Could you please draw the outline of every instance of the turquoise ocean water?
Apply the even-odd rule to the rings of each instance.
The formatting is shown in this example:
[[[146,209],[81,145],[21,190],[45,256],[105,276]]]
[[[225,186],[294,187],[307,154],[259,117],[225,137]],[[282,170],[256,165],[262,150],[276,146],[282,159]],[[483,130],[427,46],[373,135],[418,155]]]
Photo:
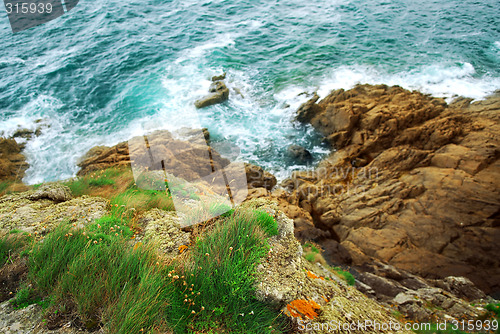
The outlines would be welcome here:
[[[9,136],[19,127],[35,129],[37,118],[50,127],[40,136],[27,143],[25,152],[31,165],[24,180],[30,183],[68,178],[76,174],[76,160],[94,145],[113,145],[145,130],[207,126],[216,141],[227,140],[241,148],[240,159],[257,163],[283,177],[293,169],[301,168],[285,158],[286,147],[291,144],[303,145],[313,152],[317,161],[328,152],[311,129],[291,122],[295,109],[308,98],[300,93],[318,91],[322,97],[335,88],[349,88],[358,83],[377,83],[394,84],[449,98],[460,95],[481,99],[500,87],[500,1],[377,0],[371,1],[352,0],[282,1],[277,0],[177,1],[144,0],[120,1],[116,0],[88,1],[82,0],[74,10],[56,20],[13,35],[5,12],[0,17],[0,135]],[[239,89],[244,97],[233,93],[227,103],[196,111],[192,102],[207,93],[210,76],[227,71],[227,86]]]

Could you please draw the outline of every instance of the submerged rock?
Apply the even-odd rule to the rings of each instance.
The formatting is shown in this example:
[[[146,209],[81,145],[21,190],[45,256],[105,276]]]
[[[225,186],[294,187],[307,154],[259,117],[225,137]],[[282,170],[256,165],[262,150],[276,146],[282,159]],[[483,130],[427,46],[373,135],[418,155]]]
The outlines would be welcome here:
[[[221,103],[229,99],[229,90],[226,86],[222,81],[216,81],[211,84],[209,90],[210,94],[196,101],[195,100],[195,104],[196,108],[201,108],[216,104]]]
[[[290,145],[287,149],[287,154],[301,164],[304,164],[313,160],[313,156],[312,155],[308,150],[301,146],[297,145]]]
[[[225,72],[222,74],[217,76],[213,76],[211,79],[213,82],[220,81],[224,80],[226,78],[226,74]]]
[[[21,128],[17,130],[16,130],[12,136],[12,138],[20,138],[27,139],[27,140],[31,139],[34,134],[34,131],[31,130],[26,128]]]

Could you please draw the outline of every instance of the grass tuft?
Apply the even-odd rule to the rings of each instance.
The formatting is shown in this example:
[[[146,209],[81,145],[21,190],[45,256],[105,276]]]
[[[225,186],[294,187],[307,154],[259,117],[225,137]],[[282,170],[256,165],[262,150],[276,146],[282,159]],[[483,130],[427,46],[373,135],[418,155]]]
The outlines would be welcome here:
[[[23,234],[15,233],[10,233],[6,235],[0,239],[0,266],[3,266],[13,254],[17,252],[26,245],[28,237]]]
[[[81,229],[67,224],[62,224],[43,238],[43,242],[34,242],[28,257],[28,284],[16,294],[16,305],[20,307],[33,303],[51,303],[47,311],[52,317],[58,314],[68,314],[86,329],[91,330],[104,326],[111,333],[165,332],[171,330],[177,333],[203,332],[266,333],[279,333],[285,329],[286,323],[279,310],[256,299],[255,292],[256,267],[269,250],[267,238],[277,233],[277,225],[273,218],[259,211],[237,211],[218,221],[211,231],[207,232],[176,262],[165,264],[157,254],[154,245],[145,245],[138,243],[133,246],[129,242],[132,231],[114,214],[104,217]]]

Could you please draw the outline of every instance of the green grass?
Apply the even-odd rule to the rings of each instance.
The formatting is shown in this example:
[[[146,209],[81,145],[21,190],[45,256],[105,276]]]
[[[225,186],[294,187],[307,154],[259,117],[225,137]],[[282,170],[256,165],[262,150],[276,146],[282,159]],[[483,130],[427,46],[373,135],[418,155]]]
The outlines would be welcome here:
[[[500,303],[495,303],[497,304],[487,304],[485,308],[489,311],[494,313],[497,318],[499,318],[500,316]]]
[[[308,262],[313,263],[319,262],[320,263],[325,264],[325,262],[323,258],[320,253],[321,253],[319,249],[316,246],[309,242],[307,242],[302,246],[304,253],[304,257]]]
[[[174,288],[166,279],[166,274],[156,265],[157,257],[150,248],[142,247],[135,249],[127,244],[124,238],[106,239],[98,240],[99,235],[91,232],[74,229],[66,225],[62,225],[48,235],[43,242],[36,245],[29,257],[29,278],[38,292],[45,296],[49,296],[52,304],[49,311],[74,312],[88,329],[94,329],[100,322],[114,324],[110,327],[111,333],[125,333],[138,332],[142,328],[148,328],[154,325],[153,322],[166,318],[164,306],[170,303],[169,296]],[[152,318],[146,317],[142,309],[140,319],[131,326],[129,317],[141,305],[154,309],[154,314],[148,313]],[[146,287],[153,280],[162,291],[164,300],[157,300],[157,304],[151,303],[157,296],[157,291]],[[121,309],[116,305],[124,305]]]
[[[28,258],[28,283],[32,284],[33,290],[28,284],[16,294],[16,305],[20,307],[33,303],[50,303],[47,313],[69,313],[77,316],[87,329],[95,329],[102,324],[112,333],[164,332],[171,329],[176,333],[212,332],[253,333],[278,333],[285,328],[285,322],[277,309],[256,299],[255,292],[256,267],[268,251],[267,238],[277,232],[277,223],[256,211],[238,212],[218,221],[212,230],[204,234],[180,261],[165,266],[154,250],[154,245],[132,245],[128,242],[131,231],[119,223],[115,215],[106,216],[81,230],[64,223],[47,235],[42,242],[35,242]]]
[[[134,178],[130,168],[116,167],[98,171],[97,171],[81,177],[71,179],[63,183],[70,188],[74,196],[90,195],[97,196],[101,196],[109,199],[111,197],[124,191],[128,187],[134,184]]]
[[[86,191],[88,187],[88,183],[84,181],[81,179],[77,179],[62,183],[67,186],[68,186],[74,196],[81,196],[87,194]]]
[[[6,190],[11,184],[13,182],[7,181],[2,181],[4,182],[0,182],[0,194],[3,194]]]
[[[191,325],[196,330],[202,330],[203,324],[210,324],[211,328],[230,329],[237,333],[270,333],[272,328],[278,332],[283,329],[283,323],[279,316],[279,312],[268,305],[257,300],[255,296],[255,269],[259,262],[267,253],[269,248],[266,239],[274,233],[274,229],[270,228],[271,223],[269,219],[262,221],[263,214],[258,211],[250,211],[244,212],[238,211],[234,215],[220,221],[214,229],[199,240],[192,254],[193,266],[186,276],[188,285],[192,284],[201,293],[196,303],[205,308]]]
[[[114,185],[115,183],[115,181],[111,179],[102,177],[100,178],[88,180],[90,181],[88,182],[89,186],[91,186],[100,187],[108,185]]]
[[[130,209],[134,210],[138,213],[148,211],[153,208],[157,208],[168,211],[174,210],[174,205],[171,196],[165,192],[159,191],[138,189],[133,187],[111,198],[112,207],[117,208],[123,211]]]
[[[27,236],[16,233],[9,233],[0,239],[0,266],[4,265],[12,255],[18,251],[26,245],[28,238]]]
[[[489,304],[485,306],[485,309],[492,313],[493,314],[495,319],[497,322],[498,327],[496,331],[497,334],[500,334],[500,303],[496,303],[494,304]]]
[[[256,210],[257,211],[251,211],[250,215],[252,216],[252,219],[256,220],[260,226],[264,231],[266,233],[270,236],[273,236],[278,235],[278,227],[275,219],[271,216],[268,213]]]
[[[5,181],[1,181],[0,184],[0,196],[2,196],[8,194],[26,191],[33,187],[25,185],[19,180],[7,180]]]
[[[306,253],[304,256],[304,258],[308,261],[312,263],[314,263],[315,259],[315,254],[313,253]]]
[[[96,187],[113,186],[116,182],[112,179],[105,177],[99,177],[93,178],[86,176],[86,177],[74,179],[66,182],[64,184],[69,187],[72,192],[74,196],[91,195],[92,193],[92,187]]]
[[[128,237],[132,237],[133,232],[128,225],[127,227],[128,220],[118,218],[112,215],[106,215],[96,220],[86,228],[92,233],[91,235],[93,240],[97,240],[101,239],[106,241],[110,241],[114,238]]]
[[[210,203],[208,209],[209,214],[213,217],[216,217],[227,212],[233,208],[229,205],[229,204],[221,202],[213,202],[215,203]]]
[[[343,270],[340,268],[336,267],[332,269],[349,284],[347,285],[354,286],[355,284],[355,279],[353,275],[348,271]]]
[[[417,330],[414,332],[421,334],[469,334],[465,332],[458,330],[453,330],[449,324],[447,327],[448,328],[444,330],[438,329],[436,324],[431,324],[431,329],[429,330]]]
[[[320,250],[312,244],[308,242],[306,243],[305,243],[303,247],[306,248],[304,249],[310,248],[311,252],[320,254]]]

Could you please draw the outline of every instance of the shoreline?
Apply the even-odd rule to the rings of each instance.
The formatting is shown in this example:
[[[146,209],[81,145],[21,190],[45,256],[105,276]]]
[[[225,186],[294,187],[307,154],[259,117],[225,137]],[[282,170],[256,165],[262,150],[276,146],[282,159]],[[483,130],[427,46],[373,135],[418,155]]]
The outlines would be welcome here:
[[[449,105],[440,99],[398,87],[360,85],[350,90],[336,90],[322,100],[315,98],[302,105],[297,112],[298,121],[311,123],[336,149],[313,170],[295,172],[277,187],[277,179],[259,167],[247,164],[245,170],[249,187],[247,201],[271,201],[287,220],[294,242],[302,244],[300,260],[317,278],[326,273],[323,268],[336,268],[351,275],[356,288],[378,304],[420,322],[477,314],[478,310],[469,305],[473,300],[494,301],[498,296],[499,267],[495,255],[494,240],[500,237],[500,203],[495,202],[500,188],[496,175],[500,175],[500,94],[473,103],[468,99],[459,99]],[[138,194],[145,197],[145,203],[157,203],[159,209],[169,201],[168,195],[135,190],[127,143],[114,146],[93,148],[80,163],[82,167],[79,178],[27,188],[31,190],[1,197],[0,221],[4,229],[13,226],[10,221],[25,222],[28,230],[36,219],[36,232],[43,235],[53,222],[45,228],[46,214],[54,210],[64,220],[67,208],[83,206],[81,216],[75,216],[75,223],[86,225],[99,217],[88,218],[83,212],[88,205],[105,215],[106,207],[121,198],[131,200]],[[175,254],[185,242],[185,230],[179,234],[163,233],[161,229],[140,225],[145,230],[133,236],[140,242],[144,232],[150,236],[166,236],[160,243]],[[165,218],[163,211],[134,201],[134,211],[125,211],[140,223]],[[39,205],[37,201],[47,201],[48,209],[29,216],[23,216]],[[278,281],[267,289],[287,289],[297,283]],[[196,150],[197,144],[192,140],[181,144]],[[224,166],[224,160],[216,154],[213,159]],[[202,144],[211,139],[206,130]],[[29,210],[16,211],[27,204]],[[287,267],[275,267],[278,273]],[[135,209],[145,205],[140,214]],[[10,213],[10,204],[17,209]],[[200,162],[192,157],[194,166]],[[199,233],[195,227],[190,233]]]
[[[50,124],[42,119],[36,119],[32,126],[24,127],[19,127],[16,131],[11,131],[11,135],[4,138],[9,139],[14,139],[18,141],[20,146],[26,146],[29,140],[34,140],[34,139],[50,129]],[[482,99],[474,99],[460,96],[450,97],[445,100],[453,99],[452,104],[458,100],[470,100],[474,102],[484,101],[489,99],[489,97],[499,93],[499,89],[490,95],[486,96]],[[295,166],[299,168],[308,169],[313,168],[313,165],[304,166],[300,164]],[[108,146],[114,146],[120,141],[111,142]],[[327,88],[321,88],[325,96],[329,94],[326,93]],[[303,92],[298,95],[311,95],[312,93]],[[322,159],[317,161],[317,164],[326,157],[330,153],[321,153],[326,154]],[[51,182],[64,181],[61,179],[57,180],[45,181],[43,182]],[[278,166],[277,165],[278,170],[283,170],[287,168]],[[282,177],[284,178],[279,180],[282,181],[289,177]],[[289,144],[294,144],[294,141],[290,141]],[[297,107],[301,104],[294,103]],[[72,177],[76,176],[77,171],[75,171],[75,175],[71,176]],[[124,137],[127,141],[130,137],[126,138]],[[27,173],[30,173],[29,168]],[[294,167],[292,165],[287,167]],[[30,164],[30,161],[26,162]],[[278,172],[277,174],[282,174]]]

